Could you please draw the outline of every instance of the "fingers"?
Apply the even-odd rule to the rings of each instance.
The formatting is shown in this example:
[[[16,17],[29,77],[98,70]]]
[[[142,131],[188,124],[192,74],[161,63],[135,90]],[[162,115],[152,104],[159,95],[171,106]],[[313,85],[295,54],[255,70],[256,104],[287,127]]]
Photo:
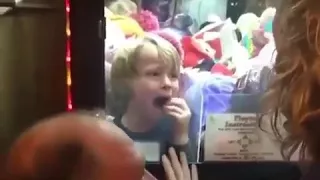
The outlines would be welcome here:
[[[165,155],[162,156],[162,161],[164,169],[167,179],[168,180],[178,180],[175,176],[175,174],[172,166],[167,156]]]
[[[184,179],[187,180],[191,180],[190,172],[187,159],[186,154],[184,152],[180,152],[180,160],[182,168],[183,173],[184,175]]]
[[[171,116],[178,120],[178,121],[184,118],[185,117],[187,117],[185,114],[181,113],[168,110],[165,110],[165,112],[166,114]]]
[[[175,149],[171,147],[170,149],[169,147],[169,154],[172,166],[174,170],[174,172],[176,176],[176,177],[178,180],[183,179],[183,173],[181,165],[178,157],[175,150],[173,150]]]
[[[191,166],[191,173],[188,164],[187,158],[185,153],[183,152],[182,151],[179,155],[180,157],[180,161],[174,149],[170,147],[169,151],[169,155],[170,159],[165,155],[162,156],[162,161],[163,165],[167,178],[167,180],[198,180],[198,174],[196,166],[194,165]]]
[[[168,102],[166,103],[164,107],[164,111],[169,115],[170,115],[178,119],[186,118],[190,117],[191,113],[189,108],[185,100],[180,98],[173,98]]]
[[[179,107],[172,105],[165,105],[164,108],[165,112],[170,113],[179,114],[183,114],[184,112],[184,110]]]
[[[188,108],[187,104],[185,100],[181,98],[171,98],[166,105],[170,105],[179,107],[184,110],[187,109],[188,109]]]
[[[191,167],[191,178],[192,176],[191,180],[198,180],[198,178],[199,178],[197,169],[196,165],[193,164]]]

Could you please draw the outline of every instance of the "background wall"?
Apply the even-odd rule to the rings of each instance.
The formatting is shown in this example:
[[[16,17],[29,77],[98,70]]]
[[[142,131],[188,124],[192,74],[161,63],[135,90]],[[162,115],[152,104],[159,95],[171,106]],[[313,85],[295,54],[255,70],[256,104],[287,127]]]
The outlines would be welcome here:
[[[0,151],[2,155],[10,143],[20,132],[41,118],[54,114],[58,112],[65,111],[66,107],[65,53],[65,18],[64,1],[55,1],[57,9],[52,11],[17,10],[5,16],[0,16],[0,144],[1,142]]]
[[[184,12],[191,16],[193,18],[194,24],[193,26],[199,27],[201,24],[207,21],[209,15],[212,14],[219,16],[222,20],[226,18],[227,8],[227,4],[228,0],[188,0],[186,1],[181,2],[186,4],[182,5],[185,7]]]

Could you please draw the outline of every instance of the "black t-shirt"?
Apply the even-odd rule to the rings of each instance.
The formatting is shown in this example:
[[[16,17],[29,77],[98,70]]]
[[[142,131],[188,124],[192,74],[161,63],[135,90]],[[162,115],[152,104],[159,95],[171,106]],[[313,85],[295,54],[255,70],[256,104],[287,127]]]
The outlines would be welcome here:
[[[115,118],[114,123],[120,128],[134,141],[137,148],[145,157],[147,162],[161,162],[161,155],[167,154],[169,147],[174,147],[178,151],[186,151],[189,161],[194,161],[192,157],[191,158],[190,148],[189,144],[183,145],[174,145],[171,143],[172,139],[173,125],[173,121],[168,118],[164,118],[153,128],[146,132],[132,132],[121,123],[121,118]]]

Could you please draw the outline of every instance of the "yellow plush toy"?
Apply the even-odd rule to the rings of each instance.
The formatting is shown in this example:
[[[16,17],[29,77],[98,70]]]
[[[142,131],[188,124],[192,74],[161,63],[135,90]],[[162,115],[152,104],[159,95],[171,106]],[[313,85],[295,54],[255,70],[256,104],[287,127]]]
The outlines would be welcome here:
[[[145,33],[141,27],[138,23],[138,22],[131,18],[132,17],[117,15],[112,15],[108,17],[113,22],[118,25],[125,34],[125,35],[127,38],[132,37],[143,37]]]
[[[115,0],[117,1],[113,1],[108,7],[109,10],[115,14],[119,15],[130,16],[132,14],[133,14],[137,13],[137,9],[138,9],[136,4],[130,0]]]

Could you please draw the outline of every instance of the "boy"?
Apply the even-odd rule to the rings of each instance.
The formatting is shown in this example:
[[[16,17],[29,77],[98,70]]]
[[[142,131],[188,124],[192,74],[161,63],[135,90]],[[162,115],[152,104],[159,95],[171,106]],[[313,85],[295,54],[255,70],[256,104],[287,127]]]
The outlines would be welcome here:
[[[137,148],[144,152],[147,161],[160,161],[160,156],[167,153],[168,147],[172,146],[178,151],[185,151],[189,149],[189,137],[188,135],[191,113],[184,99],[180,98],[179,93],[179,80],[181,59],[177,51],[172,44],[156,35],[148,34],[144,39],[138,40],[134,40],[118,49],[115,55],[111,70],[111,74],[110,79],[112,95],[117,101],[115,105],[116,112],[114,122],[130,136],[135,141]]]

